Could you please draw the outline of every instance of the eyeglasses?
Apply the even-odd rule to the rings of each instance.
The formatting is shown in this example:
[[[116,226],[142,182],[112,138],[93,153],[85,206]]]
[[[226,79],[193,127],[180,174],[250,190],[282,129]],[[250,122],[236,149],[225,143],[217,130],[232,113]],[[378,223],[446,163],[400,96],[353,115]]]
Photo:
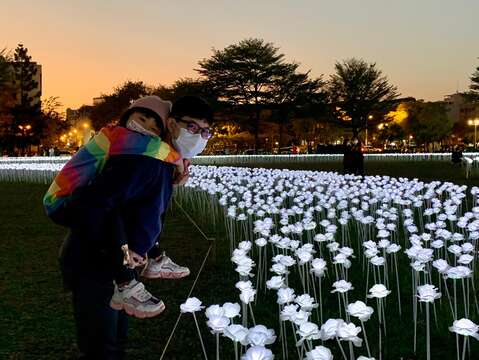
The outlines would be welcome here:
[[[211,138],[213,134],[211,130],[208,128],[204,127],[200,127],[197,123],[193,121],[188,121],[180,118],[176,120],[178,121],[186,124],[186,130],[191,133],[196,134],[200,133],[200,134],[202,138],[207,140]]]

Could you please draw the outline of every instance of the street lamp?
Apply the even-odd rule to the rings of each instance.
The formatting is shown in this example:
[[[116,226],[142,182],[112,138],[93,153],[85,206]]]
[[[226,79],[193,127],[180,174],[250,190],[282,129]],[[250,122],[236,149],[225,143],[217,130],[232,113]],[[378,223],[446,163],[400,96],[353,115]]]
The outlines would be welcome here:
[[[25,151],[26,143],[26,136],[28,135],[27,132],[32,128],[30,124],[25,124],[27,125],[20,125],[17,127],[21,130],[22,134],[23,141],[21,142],[25,143],[23,145]]]
[[[368,146],[368,121],[366,121],[366,133],[365,142],[365,146]],[[372,120],[373,119],[373,115],[369,115],[368,118],[368,120]]]
[[[477,127],[479,124],[479,118],[475,118],[477,119],[470,120],[468,121],[468,125],[470,126],[474,126],[474,149],[476,149],[477,143]]]

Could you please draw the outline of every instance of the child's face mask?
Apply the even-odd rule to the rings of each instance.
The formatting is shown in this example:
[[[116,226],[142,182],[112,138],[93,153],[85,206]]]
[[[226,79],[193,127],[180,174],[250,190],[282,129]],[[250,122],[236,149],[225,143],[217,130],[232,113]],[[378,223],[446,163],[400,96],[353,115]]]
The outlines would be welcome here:
[[[179,151],[183,158],[187,158],[189,159],[201,153],[205,149],[208,140],[203,138],[200,133],[194,134],[190,132],[184,128],[180,128],[179,135],[176,139],[172,139],[173,144],[177,151]]]
[[[130,119],[127,123],[126,127],[131,130],[145,135],[154,136],[158,136],[156,133],[150,130],[145,129],[142,125],[134,119]]]

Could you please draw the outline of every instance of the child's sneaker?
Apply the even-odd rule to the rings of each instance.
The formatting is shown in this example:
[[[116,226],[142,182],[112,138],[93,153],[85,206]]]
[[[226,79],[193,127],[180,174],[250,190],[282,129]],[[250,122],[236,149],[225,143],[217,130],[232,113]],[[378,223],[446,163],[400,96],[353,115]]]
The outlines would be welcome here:
[[[150,318],[159,315],[165,308],[164,303],[159,299],[155,297],[145,289],[144,284],[133,279],[129,284],[121,288],[115,285],[115,290],[110,303],[111,307],[116,310],[125,310],[126,313],[137,318]]]
[[[190,274],[190,270],[186,267],[180,266],[172,261],[163,251],[163,255],[155,259],[149,259],[146,265],[141,274],[143,277],[151,279],[161,278],[168,279],[177,279],[185,277]]]

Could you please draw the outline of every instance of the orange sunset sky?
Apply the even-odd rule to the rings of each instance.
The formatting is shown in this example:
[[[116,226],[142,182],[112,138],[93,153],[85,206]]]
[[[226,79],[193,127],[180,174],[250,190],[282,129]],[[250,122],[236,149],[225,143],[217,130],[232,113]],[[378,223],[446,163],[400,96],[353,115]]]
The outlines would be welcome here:
[[[284,1],[280,0],[248,1],[186,0],[182,1],[140,0],[136,1],[110,0],[36,0],[0,0],[0,48],[14,49],[18,43],[23,43],[29,50],[32,58],[43,65],[43,97],[58,96],[65,107],[76,107],[91,103],[92,98],[108,92],[126,80],[141,80],[150,85],[170,84],[180,77],[194,77],[198,60],[209,56],[213,47],[219,49],[248,37],[260,37],[279,46],[288,60],[300,61],[303,70],[311,69],[314,76],[324,74],[326,79],[333,70],[335,61],[351,57],[361,57],[378,65],[403,95],[430,100],[440,100],[447,94],[467,89],[469,77],[479,63],[479,28],[477,21],[479,2],[472,0],[445,1],[441,0],[388,0]]]

